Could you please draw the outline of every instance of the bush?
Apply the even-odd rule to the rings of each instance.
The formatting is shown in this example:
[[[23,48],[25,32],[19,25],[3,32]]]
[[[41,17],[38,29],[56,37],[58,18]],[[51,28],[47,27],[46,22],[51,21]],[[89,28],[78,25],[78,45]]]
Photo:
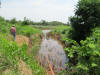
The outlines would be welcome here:
[[[87,75],[99,75],[100,74],[99,70],[100,72],[100,45],[99,47],[100,43],[100,36],[99,38],[100,34],[100,28],[96,28],[93,32],[92,36],[87,38],[87,39],[83,41],[82,39],[81,42],[81,47],[77,42],[73,41],[72,41],[73,44],[75,44],[71,46],[73,47],[66,48],[66,50],[68,53],[69,58],[72,59],[74,58],[74,60],[77,60],[77,64],[76,65],[72,64],[74,63],[69,61],[68,65],[70,66],[70,69],[76,69],[77,71],[72,74],[78,75],[82,74]],[[69,40],[65,40],[68,42],[71,42],[71,41],[72,40],[67,41]],[[77,57],[75,56],[77,53]]]

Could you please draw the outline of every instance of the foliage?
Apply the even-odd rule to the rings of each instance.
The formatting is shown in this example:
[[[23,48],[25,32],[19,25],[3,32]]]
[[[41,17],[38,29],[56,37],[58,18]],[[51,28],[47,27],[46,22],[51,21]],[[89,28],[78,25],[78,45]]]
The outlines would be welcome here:
[[[58,33],[61,34],[59,33],[64,34],[68,32],[65,32],[70,30],[70,26],[65,26],[61,25],[63,26],[57,26],[52,32],[56,33],[57,35]]]
[[[29,37],[32,35],[36,34],[40,34],[41,36],[42,32],[42,31],[36,28],[34,28],[30,26],[22,26],[18,25],[20,26],[16,26],[17,34],[25,35]]]
[[[77,71],[72,74],[79,75],[81,74],[86,75],[99,75],[100,74],[99,69],[100,71],[100,45],[99,47],[100,43],[100,36],[99,38],[100,34],[100,28],[96,28],[93,32],[92,36],[87,38],[87,39],[83,41],[83,40],[79,43],[81,43],[81,46],[76,42],[74,40],[72,41],[67,39],[66,42],[70,42],[69,41],[73,43],[74,45],[71,46],[73,47],[66,48],[67,53],[68,51],[68,57],[69,55],[70,59],[73,59],[74,57],[74,61],[76,58],[77,62],[77,65],[73,65],[74,62],[70,62],[69,60],[69,64],[68,64],[70,68],[70,69],[74,70],[72,69],[77,69],[75,70]],[[75,56],[77,53],[77,57]]]
[[[99,8],[100,4],[100,0],[80,0],[77,5],[76,12],[75,11],[75,16],[70,18],[70,21],[72,26],[72,30],[70,32],[73,34],[70,34],[70,36],[72,39],[77,41],[78,42],[82,41],[80,40],[85,40],[87,36],[89,36],[91,32],[91,30],[95,27],[100,26],[100,24],[99,26],[100,22],[99,19],[100,21],[100,16],[97,15],[100,15],[100,6]]]
[[[48,26],[56,26],[67,25],[67,24],[57,21],[50,21],[52,22],[47,22],[46,26],[47,25]]]
[[[0,16],[0,20],[1,22],[5,20],[4,18]]]
[[[14,18],[10,20],[11,25],[12,24],[16,24],[17,23],[16,18]]]
[[[23,20],[22,25],[31,25],[31,21],[25,17],[24,18],[24,22]]]
[[[63,26],[58,26],[54,29],[52,30],[51,34],[56,35],[57,34],[63,43],[66,45],[66,41],[65,43],[66,38],[70,37],[69,36],[69,32],[71,29],[71,27],[69,26],[65,26],[61,25]]]
[[[13,18],[9,20],[7,20],[0,16],[0,22],[5,22],[11,24],[15,24],[24,26],[28,25],[32,25],[35,26],[33,25],[40,26],[55,26],[66,25],[66,24],[58,21],[54,21],[48,22],[44,20],[42,20],[39,22],[35,22],[25,17],[24,16],[24,20],[23,21],[19,20],[16,20],[16,18]]]
[[[52,34],[56,34],[60,36],[60,39],[62,39],[61,41],[64,43],[65,47],[65,51],[68,55],[69,59],[69,61],[66,65],[70,68],[67,69],[67,71],[61,71],[60,75],[61,74],[67,75],[65,74],[72,75],[98,75],[100,74],[99,69],[100,71],[100,45],[99,47],[100,43],[100,27],[98,27],[92,30],[93,34],[92,32],[91,36],[87,37],[86,40],[82,41],[84,40],[81,40],[80,44],[68,37],[70,36],[67,35],[71,34],[68,32],[72,29],[71,28],[70,26],[58,26],[60,27],[56,27],[52,32]]]
[[[9,41],[7,40],[9,36],[10,27],[15,23],[12,24],[10,21],[6,21],[4,18],[0,17],[0,44],[1,42],[0,49],[0,75],[3,75],[1,74],[6,75],[19,75],[18,68],[18,64],[19,60],[23,60],[28,66],[31,70],[32,68],[33,74],[38,75],[43,74],[43,71],[41,67],[39,66],[34,58],[34,54],[33,56],[34,53],[33,53],[30,55],[29,55],[27,51],[28,47],[26,44],[25,44],[20,47],[17,46],[17,43],[14,42],[10,40]],[[41,30],[38,29],[31,26],[23,26],[17,23],[15,24],[16,26],[17,34],[20,35],[24,35],[30,37],[31,35],[35,35],[37,34],[41,35],[42,34]],[[35,47],[31,48],[35,50],[33,51],[32,49],[32,51],[32,52],[36,52],[34,51],[36,50],[39,49],[39,46],[38,47],[37,49],[37,46],[33,46]],[[8,70],[8,73],[6,74],[5,71]],[[38,42],[37,45],[38,45],[40,44]],[[38,41],[34,41],[34,43],[36,42]],[[40,40],[39,36],[38,39]],[[36,38],[35,36],[34,40]]]
[[[16,28],[16,33],[18,34],[25,35],[29,37],[32,35],[37,34],[42,34],[42,31],[38,29],[31,26],[23,26],[19,23],[18,25],[17,23],[15,24]],[[8,33],[9,35],[10,31],[11,26],[15,23],[12,23],[13,20],[16,20],[14,19],[12,19],[11,22],[5,22],[7,21],[3,19],[5,18],[0,17],[0,33]]]
[[[16,43],[11,41],[11,42],[8,41],[3,37],[1,35],[0,39],[1,37],[0,42],[1,43],[2,43],[0,46],[0,54],[1,56],[0,60],[1,58],[0,65],[0,71],[8,68],[9,69],[10,68],[15,70],[18,71],[17,67],[18,69],[18,65],[19,59],[21,59],[27,63],[34,72],[32,72],[36,75],[42,74],[43,73],[41,68],[33,58],[33,55],[31,55],[29,56],[27,52],[27,45],[23,45],[20,47],[18,47]]]
[[[18,48],[17,44],[13,42],[9,42],[5,39],[7,38],[3,36],[0,36],[0,43],[2,43],[0,46],[0,54],[1,58],[0,56],[1,62],[0,60],[1,63],[0,64],[3,64],[1,65],[0,66],[0,71],[2,71],[8,68],[13,68],[15,71],[17,69],[17,65],[18,63],[15,56],[18,54],[14,53],[20,49],[21,48]]]

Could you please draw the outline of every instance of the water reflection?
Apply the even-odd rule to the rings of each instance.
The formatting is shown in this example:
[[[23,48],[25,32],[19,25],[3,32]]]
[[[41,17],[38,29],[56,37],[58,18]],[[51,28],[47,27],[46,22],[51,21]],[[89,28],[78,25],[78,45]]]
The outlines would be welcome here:
[[[47,65],[47,61],[46,58],[47,60],[47,56],[49,60],[52,65],[54,70],[57,71],[62,70],[60,69],[65,69],[65,64],[67,61],[66,55],[61,44],[57,43],[59,42],[51,38],[48,38],[47,40],[47,33],[51,32],[49,31],[51,30],[43,30],[44,38],[43,37],[41,47],[39,53],[40,58],[40,62],[45,65]]]

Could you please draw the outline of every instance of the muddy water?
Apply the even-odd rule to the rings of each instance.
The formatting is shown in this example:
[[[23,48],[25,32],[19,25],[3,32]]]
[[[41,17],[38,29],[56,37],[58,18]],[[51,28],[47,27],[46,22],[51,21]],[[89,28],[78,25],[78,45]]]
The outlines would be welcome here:
[[[47,63],[47,56],[49,60],[51,65],[52,65],[54,71],[59,72],[61,70],[65,69],[65,65],[67,61],[68,61],[65,53],[62,46],[58,41],[51,38],[52,37],[47,37],[47,33],[51,32],[49,31],[51,30],[43,30],[44,38],[42,40],[40,51],[39,50],[40,63],[44,65],[45,66],[49,65]]]

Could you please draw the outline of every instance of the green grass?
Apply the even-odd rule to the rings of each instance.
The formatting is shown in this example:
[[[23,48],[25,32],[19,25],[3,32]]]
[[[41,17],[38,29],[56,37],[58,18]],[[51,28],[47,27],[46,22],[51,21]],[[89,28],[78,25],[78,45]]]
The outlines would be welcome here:
[[[31,35],[38,34],[42,34],[42,31],[39,29],[35,28],[31,26],[22,26],[18,25],[20,26],[16,26],[17,35],[18,34],[24,35],[30,37]]]
[[[27,63],[28,66],[32,69],[33,73],[33,74],[38,75],[43,74],[42,68],[39,66],[34,58],[33,54],[29,55],[28,56],[27,49],[27,45],[24,45],[20,47],[18,47],[17,43],[13,42],[14,41],[9,42],[8,39],[7,41],[5,37],[4,39],[3,35],[1,38],[0,36],[1,40],[0,38],[0,43],[2,43],[0,46],[0,54],[1,56],[0,61],[1,59],[0,64],[0,71],[2,71],[2,72],[6,70],[7,69],[13,69],[14,70],[13,73],[15,72],[18,73],[15,71],[18,71],[17,67],[18,69],[18,66],[19,58],[23,60],[23,61]]]
[[[70,33],[69,30],[70,32],[71,28],[70,26],[58,26],[54,29],[52,29],[51,34],[53,35],[57,34],[60,38],[63,43],[67,40],[65,39],[68,38]]]
[[[25,44],[24,44],[20,47],[18,46],[16,42],[14,42],[11,40],[9,41],[7,40],[9,36],[10,32],[10,28],[13,24],[8,23],[4,21],[1,21],[0,24],[0,44],[1,42],[0,49],[0,73],[4,74],[2,75],[20,75],[18,69],[18,65],[19,59],[23,60],[28,66],[31,70],[32,68],[32,71],[33,75],[43,75],[44,70],[43,69],[40,65],[37,64],[37,62],[34,57],[34,53],[35,55],[39,49],[39,47],[41,40],[40,35],[42,35],[42,31],[39,29],[35,28],[31,26],[24,26],[18,25],[16,24],[17,35],[21,35],[28,36],[30,38],[31,36],[35,36],[33,40],[32,38],[32,44],[31,53],[29,56],[27,49],[28,51],[28,46]],[[8,74],[5,73],[5,72],[8,68],[8,71],[9,69]]]
[[[35,25],[31,27],[42,29],[42,30],[45,29],[54,29],[58,26],[47,26],[39,25]]]

